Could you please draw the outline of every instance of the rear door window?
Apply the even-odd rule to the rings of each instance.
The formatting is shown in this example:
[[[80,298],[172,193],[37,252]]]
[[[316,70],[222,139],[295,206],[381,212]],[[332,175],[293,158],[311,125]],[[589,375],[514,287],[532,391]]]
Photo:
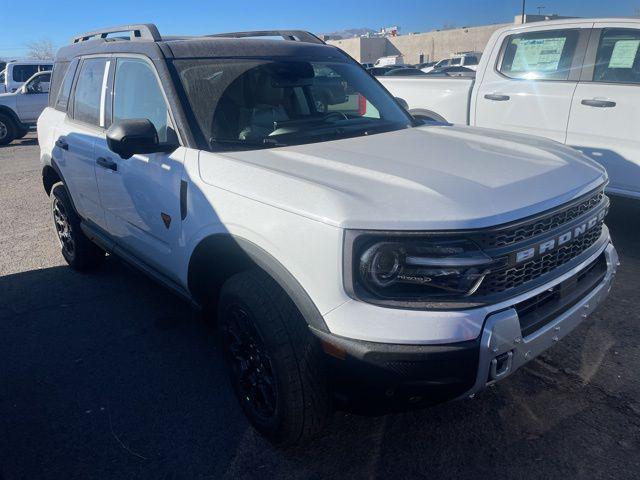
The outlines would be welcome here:
[[[106,62],[105,58],[92,58],[83,60],[76,84],[73,102],[73,116],[75,120],[97,126],[103,126],[103,108],[102,108],[104,97],[103,93],[106,87],[106,78],[105,74]]]
[[[601,36],[596,58],[593,81],[597,82],[614,83],[640,84],[640,30],[611,28],[603,30]]]
[[[504,75],[511,78],[517,78],[531,80],[568,80],[579,36],[579,30],[556,30],[518,34],[509,36],[505,41],[503,57],[499,70]]]

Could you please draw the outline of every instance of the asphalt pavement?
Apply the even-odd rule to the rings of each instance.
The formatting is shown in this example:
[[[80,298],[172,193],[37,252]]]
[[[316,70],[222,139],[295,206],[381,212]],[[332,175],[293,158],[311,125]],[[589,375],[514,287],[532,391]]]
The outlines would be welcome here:
[[[285,450],[276,449],[252,431],[242,415],[228,383],[212,325],[176,297],[111,256],[97,274],[80,274],[68,269],[60,255],[51,220],[48,199],[42,188],[37,143],[33,135],[0,149],[0,479],[245,479],[256,478],[327,479],[331,478],[530,479],[640,479],[640,202],[614,198],[608,222],[622,262],[614,288],[605,304],[562,342],[502,383],[468,400],[424,410],[371,418],[337,412],[324,435],[309,446]]]

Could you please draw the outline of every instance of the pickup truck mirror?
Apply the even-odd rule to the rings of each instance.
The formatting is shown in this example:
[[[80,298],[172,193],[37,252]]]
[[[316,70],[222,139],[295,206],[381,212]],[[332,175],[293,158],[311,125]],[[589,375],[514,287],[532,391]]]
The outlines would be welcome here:
[[[148,119],[129,119],[115,121],[106,132],[106,137],[108,148],[123,159],[128,159],[137,154],[166,153],[174,151],[178,146],[173,144],[160,144],[158,137],[158,133],[152,122]]]

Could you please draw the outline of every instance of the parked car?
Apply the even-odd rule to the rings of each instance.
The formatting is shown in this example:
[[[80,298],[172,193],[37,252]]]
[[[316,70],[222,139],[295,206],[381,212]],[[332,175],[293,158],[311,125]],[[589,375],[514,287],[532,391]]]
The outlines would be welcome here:
[[[437,71],[449,67],[465,67],[472,70],[476,70],[481,54],[475,53],[465,53],[452,56],[451,58],[444,59],[429,66],[423,67],[422,69],[425,73],[429,73],[432,71]]]
[[[386,76],[423,76],[427,74],[415,68],[398,68],[396,69],[392,69],[383,74]]]
[[[475,78],[476,74],[476,71],[466,67],[461,67],[447,67],[436,70],[433,70],[428,73],[421,72],[425,75],[429,75],[431,77],[435,76],[450,77],[460,77]]]
[[[31,127],[35,126],[37,119],[47,105],[50,82],[51,72],[39,72],[34,75],[21,87],[13,93],[0,94],[0,145],[5,145],[16,139],[24,137]]]
[[[377,77],[378,76],[382,76],[387,74],[387,73],[397,69],[402,69],[405,67],[401,65],[391,65],[393,66],[379,67],[375,67],[367,69],[368,72],[372,75]]]
[[[392,94],[405,100],[414,114],[418,117],[542,136],[572,146],[606,167],[610,178],[608,192],[640,199],[640,136],[637,131],[640,120],[640,47],[640,20],[628,18],[614,19],[583,19],[561,20],[503,28],[491,37],[479,67],[476,79],[412,79],[410,83],[382,77],[381,81]]]
[[[417,68],[421,70],[430,67],[434,66],[437,63],[435,62],[426,62],[422,63],[415,65],[415,68]]]
[[[347,54],[302,31],[228,33],[203,37],[162,37],[154,25],[131,25],[82,34],[57,53],[49,105],[37,121],[44,189],[51,197],[54,225],[64,258],[72,268],[85,271],[100,266],[107,251],[135,266],[215,318],[232,385],[244,412],[257,430],[277,443],[301,442],[320,430],[332,408],[409,408],[469,396],[506,377],[568,334],[605,299],[619,262],[604,222],[609,202],[603,191],[607,178],[604,169],[572,149],[544,139],[468,127],[421,125]],[[130,39],[104,37],[127,32]],[[260,38],[280,34],[286,41]],[[201,388],[225,388],[214,383]]]
[[[381,57],[374,63],[374,67],[382,67],[394,65],[404,65],[404,60],[402,55],[393,55],[391,56]]]
[[[372,63],[362,63],[363,68],[368,69],[369,69],[374,67],[374,64]]]
[[[12,61],[7,63],[4,70],[0,75],[0,94],[5,93],[11,93],[16,91],[30,78],[37,72],[46,71],[51,71],[54,63],[40,60],[21,60],[19,61]]]

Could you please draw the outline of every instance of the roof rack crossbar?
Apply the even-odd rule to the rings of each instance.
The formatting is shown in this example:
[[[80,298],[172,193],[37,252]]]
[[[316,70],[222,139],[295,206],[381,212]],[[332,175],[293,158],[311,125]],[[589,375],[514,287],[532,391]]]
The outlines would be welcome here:
[[[157,28],[154,24],[130,24],[102,29],[84,33],[78,36],[73,37],[71,41],[72,44],[79,43],[97,38],[106,39],[110,33],[121,33],[128,32],[130,35],[130,40],[144,40],[159,41],[161,40],[161,36]]]
[[[315,35],[309,32],[300,30],[271,30],[267,31],[257,31],[235,32],[206,35],[208,37],[244,38],[257,37],[281,37],[285,40],[302,42],[306,43],[325,44],[325,42]]]

